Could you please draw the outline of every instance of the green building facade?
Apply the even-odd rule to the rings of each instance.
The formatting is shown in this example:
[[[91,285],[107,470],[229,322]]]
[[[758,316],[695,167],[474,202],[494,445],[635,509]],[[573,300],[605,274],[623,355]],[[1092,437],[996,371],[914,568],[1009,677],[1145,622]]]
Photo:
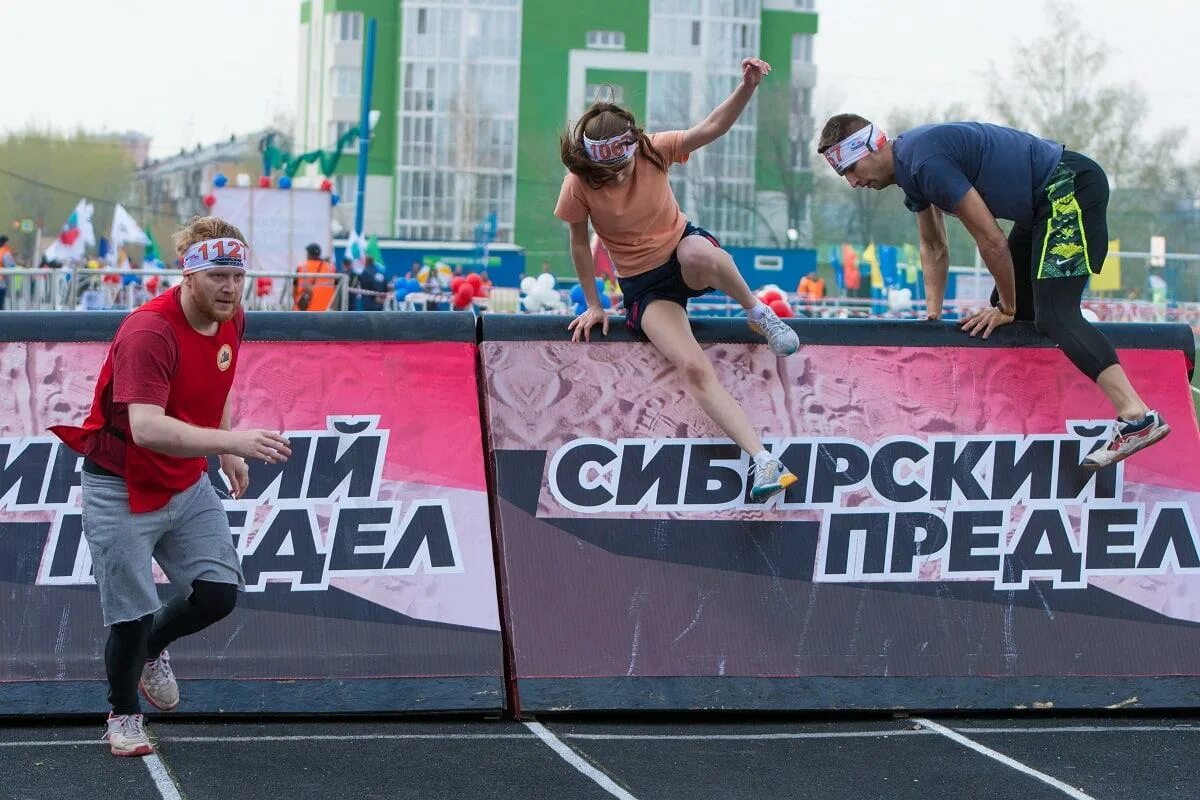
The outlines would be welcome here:
[[[386,236],[437,241],[471,240],[479,223],[492,212],[497,218],[497,240],[525,246],[530,262],[549,261],[556,273],[569,274],[565,227],[551,216],[564,173],[558,155],[560,134],[606,86],[652,131],[686,127],[699,121],[738,85],[741,58],[757,54],[774,68],[745,114],[729,133],[672,170],[672,182],[684,212],[731,245],[783,246],[806,239],[813,131],[811,96],[816,78],[811,49],[818,22],[810,0],[548,0],[305,0],[301,5],[300,82],[296,132],[296,151],[331,147],[338,132],[357,124],[362,43],[367,17],[379,23],[372,109],[379,112],[368,163],[367,232]],[[353,215],[355,153],[347,152],[338,164],[339,220],[346,226]]]

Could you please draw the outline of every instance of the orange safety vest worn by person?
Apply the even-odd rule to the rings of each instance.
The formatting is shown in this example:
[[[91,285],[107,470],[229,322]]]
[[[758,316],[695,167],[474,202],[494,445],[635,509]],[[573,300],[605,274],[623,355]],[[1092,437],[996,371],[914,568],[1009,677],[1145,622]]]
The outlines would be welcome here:
[[[294,282],[294,310],[309,311],[326,311],[332,305],[336,283],[333,277],[297,277]],[[306,249],[308,260],[297,268],[298,274],[336,274],[333,265],[321,259],[320,247],[316,243],[308,245]]]
[[[825,282],[813,271],[801,278],[797,288],[797,293],[801,299],[806,299],[812,301],[821,300],[825,295]]]

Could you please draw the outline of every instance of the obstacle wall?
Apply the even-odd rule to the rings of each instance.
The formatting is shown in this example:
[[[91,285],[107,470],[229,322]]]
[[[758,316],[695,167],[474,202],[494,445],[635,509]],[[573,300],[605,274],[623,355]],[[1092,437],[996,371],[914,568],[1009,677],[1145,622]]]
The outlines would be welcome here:
[[[793,358],[776,359],[735,320],[697,320],[697,336],[766,441],[801,479],[766,507],[746,503],[748,462],[689,399],[679,376],[649,347],[616,326],[608,339],[588,345],[567,342],[564,318],[451,314],[251,314],[235,387],[235,424],[286,429],[297,452],[287,466],[253,467],[251,497],[226,503],[250,588],[233,617],[172,649],[190,711],[497,710],[506,702],[512,710],[1102,707],[1200,706],[1200,442],[1188,388],[1195,343],[1184,325],[1105,326],[1136,386],[1175,428],[1155,449],[1098,474],[1079,469],[1080,460],[1103,436],[1109,412],[1102,395],[1030,326],[1010,326],[983,343],[940,323],[794,320],[804,346]],[[78,459],[45,433],[46,426],[82,417],[117,315],[0,315],[0,364],[8,384],[0,414],[0,714],[102,709],[102,627],[78,517]]]
[[[475,325],[469,315],[294,314],[251,314],[232,395],[235,425],[286,431],[294,452],[287,464],[251,463],[250,488],[244,499],[225,501],[247,584],[236,612],[223,623],[171,646],[189,711],[497,710],[503,705],[502,653],[476,379]],[[0,713],[78,712],[104,707],[102,648],[105,636],[79,512],[79,458],[45,431],[49,425],[79,421],[90,407],[95,379],[120,314],[0,315],[0,365],[5,385],[0,410]],[[227,486],[215,467],[210,476],[222,492]],[[164,597],[172,591],[158,575]]]

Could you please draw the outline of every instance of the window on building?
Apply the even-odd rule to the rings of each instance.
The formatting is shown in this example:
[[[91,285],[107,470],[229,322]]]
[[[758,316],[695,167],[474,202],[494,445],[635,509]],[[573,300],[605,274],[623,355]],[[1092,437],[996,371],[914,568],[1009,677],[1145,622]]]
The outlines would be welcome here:
[[[344,134],[345,135],[355,124],[348,121],[332,121],[329,123],[330,135],[330,147],[334,147]],[[342,149],[349,150],[357,149],[357,140],[352,140]]]
[[[623,31],[598,31],[588,31],[586,37],[586,47],[593,49],[625,49],[625,35]]]
[[[331,79],[333,96],[343,98],[360,96],[361,79],[359,70],[351,67],[333,67]]]
[[[622,104],[624,101],[624,87],[618,84],[606,83],[589,83],[586,88],[585,95],[585,109],[590,106],[593,102],[602,101],[609,102],[609,90],[611,89],[612,96],[610,101],[617,104]]]
[[[339,195],[339,202],[352,205],[356,202],[357,196],[357,175],[334,175],[334,192]]]
[[[340,12],[335,15],[334,22],[335,35],[338,41],[361,41],[363,34],[363,14],[355,12]]]
[[[811,11],[815,9],[815,0],[795,0],[795,6],[796,10]]]
[[[692,22],[691,33],[691,42],[693,46],[699,46],[701,42],[701,24],[698,20]]]
[[[423,34],[427,33],[427,10],[422,8],[417,11],[417,34]]]
[[[792,38],[791,58],[792,62],[799,62],[812,63],[812,56],[813,38],[812,34],[794,34]]]

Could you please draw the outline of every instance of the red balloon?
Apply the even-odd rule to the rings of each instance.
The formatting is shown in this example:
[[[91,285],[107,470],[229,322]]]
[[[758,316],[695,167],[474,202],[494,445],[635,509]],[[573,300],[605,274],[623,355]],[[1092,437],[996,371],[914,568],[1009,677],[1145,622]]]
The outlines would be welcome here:
[[[261,176],[258,180],[258,186],[261,188],[269,188],[271,184],[271,179],[267,176]]]
[[[769,289],[758,294],[758,297],[763,303],[769,306],[775,301],[785,299],[781,292],[775,289]]]
[[[794,313],[790,305],[784,299],[777,299],[767,304],[780,318],[789,318],[794,317]]]
[[[202,199],[203,204],[207,207],[211,209],[216,203],[216,197],[212,194],[206,194]]]
[[[482,285],[482,278],[476,273],[471,273],[466,276],[466,280],[473,288],[477,295]]]
[[[329,179],[325,179],[321,182],[320,187],[321,191],[329,192],[332,190],[333,184]]]
[[[461,276],[453,276],[450,282],[450,287],[451,293],[457,294],[460,287],[466,283],[466,279]]]
[[[471,305],[474,294],[471,286],[464,282],[453,295],[453,307],[456,309],[463,309]]]
[[[145,280],[145,286],[148,292],[152,294],[157,294],[159,283],[159,278],[156,276],[151,276]]]

